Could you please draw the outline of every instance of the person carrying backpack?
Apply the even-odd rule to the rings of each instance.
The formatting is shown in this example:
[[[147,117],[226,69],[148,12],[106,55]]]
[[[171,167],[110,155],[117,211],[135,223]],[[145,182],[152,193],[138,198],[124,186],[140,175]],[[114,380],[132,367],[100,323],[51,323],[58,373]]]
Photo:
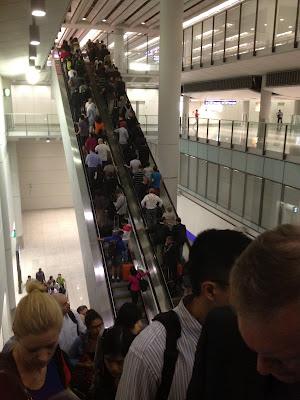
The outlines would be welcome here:
[[[127,355],[117,393],[116,400],[185,400],[188,386],[192,376],[196,348],[206,316],[210,310],[216,307],[227,305],[229,301],[229,273],[236,259],[250,243],[250,239],[240,232],[229,230],[218,230],[212,229],[199,234],[190,251],[189,266],[189,272],[193,288],[193,294],[182,299],[177,307],[170,311],[158,315],[152,323],[139,334],[132,344]]]
[[[129,283],[128,287],[130,291],[133,304],[137,304],[138,302],[138,296],[141,291],[141,290],[145,291],[148,282],[145,284],[143,283],[147,281],[142,282],[142,278],[147,275],[148,275],[148,272],[144,272],[140,270],[139,271],[134,268],[136,267],[132,267],[130,270],[130,274],[128,278]]]

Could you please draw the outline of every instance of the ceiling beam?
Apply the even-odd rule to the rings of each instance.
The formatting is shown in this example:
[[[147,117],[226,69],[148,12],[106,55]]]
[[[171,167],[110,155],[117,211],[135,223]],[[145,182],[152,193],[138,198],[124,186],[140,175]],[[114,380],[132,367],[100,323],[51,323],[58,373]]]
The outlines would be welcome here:
[[[82,22],[78,23],[64,23],[62,26],[69,29],[85,29],[87,32],[91,29],[98,29],[103,31],[110,32],[114,31],[115,28],[124,29],[124,32],[129,31],[133,31],[138,33],[142,33],[151,35],[159,35],[159,30],[150,30],[141,26],[142,27],[134,27],[134,30],[131,26],[123,24],[119,25],[109,25],[105,23],[87,23]]]

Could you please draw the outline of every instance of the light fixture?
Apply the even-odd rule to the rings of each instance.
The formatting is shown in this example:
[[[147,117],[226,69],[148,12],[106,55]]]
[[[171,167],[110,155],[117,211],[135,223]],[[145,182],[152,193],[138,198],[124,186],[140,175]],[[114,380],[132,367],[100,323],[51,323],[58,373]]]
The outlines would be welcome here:
[[[37,71],[35,67],[30,66],[27,71],[26,74],[26,79],[29,84],[33,85],[37,84],[40,78],[40,75],[38,71]]]
[[[249,29],[252,31],[254,31],[254,28]]]
[[[147,24],[145,22],[141,22],[142,26],[143,25]]]
[[[264,26],[267,27],[267,24],[265,22]]]
[[[50,143],[50,139],[49,137],[46,139],[46,143]]]
[[[294,27],[291,25],[287,27],[290,29],[292,29]]]
[[[42,17],[46,15],[45,0],[31,0],[31,12],[33,16],[38,17]]]
[[[283,22],[284,20],[284,18],[280,18],[280,21]]]
[[[83,16],[82,21],[86,21],[87,19],[88,18],[84,17]]]
[[[35,23],[33,20],[33,24],[29,26],[30,38],[30,44],[34,46],[36,46],[40,44],[40,33],[39,28]]]
[[[10,97],[11,93],[11,90],[8,88],[4,88],[3,91],[4,96],[6,97]]]
[[[37,59],[37,47],[32,45],[29,45],[29,58],[30,60],[34,60]]]
[[[104,18],[103,20],[102,18],[102,22],[106,22],[108,20]]]

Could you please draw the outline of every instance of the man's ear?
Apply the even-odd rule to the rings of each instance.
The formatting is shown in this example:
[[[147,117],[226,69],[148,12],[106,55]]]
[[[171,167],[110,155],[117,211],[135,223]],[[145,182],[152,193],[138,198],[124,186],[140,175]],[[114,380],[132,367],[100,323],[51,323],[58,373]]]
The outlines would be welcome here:
[[[214,282],[210,281],[206,281],[201,284],[201,293],[207,300],[211,301],[215,301],[215,293],[216,285]]]

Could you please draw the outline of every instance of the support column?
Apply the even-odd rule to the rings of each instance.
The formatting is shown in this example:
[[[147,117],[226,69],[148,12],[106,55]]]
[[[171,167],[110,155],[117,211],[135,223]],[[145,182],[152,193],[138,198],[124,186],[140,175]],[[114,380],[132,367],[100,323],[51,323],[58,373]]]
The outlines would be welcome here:
[[[272,92],[265,89],[266,85],[266,76],[265,74],[262,78],[261,94],[260,107],[259,121],[258,134],[258,141],[257,143],[258,147],[262,147],[264,141],[265,131],[265,124],[269,122],[270,119],[271,105]]]
[[[113,60],[114,58],[114,63],[118,68],[121,73],[124,71],[124,61],[125,55],[124,48],[125,50],[124,40],[123,35],[124,37],[124,30],[119,28],[115,28],[113,33],[114,47],[114,55]]]
[[[189,113],[190,97],[183,94],[182,99],[183,97],[183,101],[182,106],[183,104],[182,111],[182,132],[183,134],[188,132],[188,123]]]
[[[250,108],[250,101],[248,100],[244,100],[242,104],[243,105],[242,112],[242,120],[246,122],[249,120]]]
[[[295,100],[294,109],[293,117],[293,121],[292,122],[297,125],[299,125],[300,123],[300,100]]]
[[[177,203],[177,193],[179,158],[179,111],[181,80],[182,36],[183,6],[184,0],[165,0],[160,2],[160,75],[159,98],[159,112],[158,123],[159,127],[158,146],[158,162],[162,175],[175,207]]]
[[[20,191],[19,172],[18,167],[17,146],[17,142],[9,142],[8,145],[9,158],[10,162],[10,167],[12,182],[12,191],[14,211],[15,219],[15,223],[17,243],[22,249],[23,245],[23,228],[22,217],[21,196]]]

